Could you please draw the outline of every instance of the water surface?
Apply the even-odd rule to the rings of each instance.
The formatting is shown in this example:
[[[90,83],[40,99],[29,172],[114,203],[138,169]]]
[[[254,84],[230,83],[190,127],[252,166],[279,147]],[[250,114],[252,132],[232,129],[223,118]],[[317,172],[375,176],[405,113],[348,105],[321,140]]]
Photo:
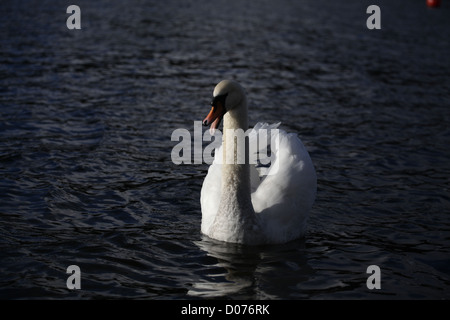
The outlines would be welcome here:
[[[76,1],[81,9],[81,30],[67,30],[66,1],[3,1],[0,5],[0,173],[0,298],[13,299],[131,298],[136,299],[450,299],[450,176],[449,11],[448,2],[438,9],[428,9],[423,1],[377,1],[382,13],[382,30],[367,30],[366,25],[368,1],[171,1],[131,1]],[[171,133],[178,128],[193,130],[194,122],[204,119],[215,83],[225,78],[238,80],[248,91],[251,125],[259,121],[282,122],[282,129],[298,133],[310,153],[318,174],[318,191],[306,238],[279,246],[249,247],[220,243],[203,237],[200,232],[201,214],[199,196],[208,165],[174,165],[171,160]],[[82,290],[69,291],[66,286],[68,265],[78,265],[82,273]],[[369,290],[366,285],[368,265],[379,265],[382,274],[380,290]]]

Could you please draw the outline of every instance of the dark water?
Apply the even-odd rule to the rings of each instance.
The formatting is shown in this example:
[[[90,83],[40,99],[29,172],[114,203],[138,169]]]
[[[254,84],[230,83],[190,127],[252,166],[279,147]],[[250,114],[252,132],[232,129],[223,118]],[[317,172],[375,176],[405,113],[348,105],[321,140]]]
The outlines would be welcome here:
[[[131,1],[3,1],[0,5],[0,297],[6,299],[87,298],[193,299],[197,298],[258,299],[450,299],[450,57],[450,3],[444,0],[441,9],[427,9],[424,0],[404,1],[337,1],[311,0],[289,1]],[[193,131],[194,122],[205,118],[214,85],[224,78],[236,79],[247,89],[250,103],[250,123],[282,121],[282,128],[299,134],[310,152],[318,174],[318,193],[305,239],[281,246],[249,247],[228,245],[203,238],[200,233],[200,190],[208,165],[173,165],[170,155],[174,146],[170,133],[179,127]],[[74,2],[81,7],[81,30],[66,29],[66,8]],[[381,7],[381,30],[366,29],[366,8],[373,3]],[[81,268],[81,290],[66,289],[67,267],[74,264]],[[369,290],[366,285],[368,265],[378,265],[381,270],[381,289]]]

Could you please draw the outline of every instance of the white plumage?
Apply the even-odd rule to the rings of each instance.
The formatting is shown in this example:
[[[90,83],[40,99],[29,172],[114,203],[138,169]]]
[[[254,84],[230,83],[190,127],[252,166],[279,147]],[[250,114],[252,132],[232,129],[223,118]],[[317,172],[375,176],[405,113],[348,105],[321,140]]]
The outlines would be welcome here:
[[[202,221],[201,228],[202,233],[214,239],[230,242],[254,245],[284,243],[304,236],[309,213],[315,199],[317,182],[315,169],[308,153],[303,144],[296,134],[288,133],[278,128],[279,124],[257,123],[249,134],[249,145],[258,146],[254,151],[267,155],[267,147],[271,152],[271,166],[258,168],[253,164],[229,164],[222,153],[224,149],[236,155],[237,149],[234,141],[227,137],[226,130],[239,128],[247,131],[247,105],[244,90],[236,82],[225,80],[216,85],[213,96],[226,98],[213,100],[213,109],[204,121],[205,125],[213,124],[211,128],[216,129],[223,116],[224,122],[223,144],[216,150],[214,161],[209,168],[202,187],[201,194]],[[261,140],[274,142],[271,145],[256,143]],[[267,132],[272,134],[271,139],[267,139]]]

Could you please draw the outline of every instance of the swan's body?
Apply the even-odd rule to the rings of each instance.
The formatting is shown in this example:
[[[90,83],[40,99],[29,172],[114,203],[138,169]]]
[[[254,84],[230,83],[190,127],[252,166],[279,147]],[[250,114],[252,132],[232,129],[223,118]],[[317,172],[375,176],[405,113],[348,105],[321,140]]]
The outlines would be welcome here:
[[[228,242],[257,245],[257,244],[284,243],[304,236],[307,219],[316,196],[316,173],[308,153],[299,138],[294,134],[289,134],[277,128],[279,124],[271,125],[258,123],[249,134],[249,145],[256,142],[263,134],[272,133],[272,141],[278,142],[271,145],[271,167],[258,169],[248,159],[249,147],[245,148],[246,159],[245,163],[238,161],[238,150],[237,139],[231,133],[230,129],[248,130],[247,105],[244,90],[235,82],[224,80],[217,85],[214,91],[213,109],[203,123],[211,126],[212,130],[217,128],[222,117],[224,121],[223,140],[222,145],[216,150],[215,159],[209,169],[201,190],[202,223],[201,232],[214,239]],[[257,144],[259,152],[268,147]]]

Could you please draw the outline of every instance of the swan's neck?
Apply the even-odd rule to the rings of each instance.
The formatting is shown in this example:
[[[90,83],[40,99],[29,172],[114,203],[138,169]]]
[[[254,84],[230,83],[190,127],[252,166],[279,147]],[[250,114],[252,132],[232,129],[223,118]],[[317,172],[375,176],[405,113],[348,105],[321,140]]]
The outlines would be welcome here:
[[[232,195],[232,199],[228,199],[228,202],[232,200],[237,201],[236,205],[243,206],[248,204],[251,206],[250,168],[248,161],[248,147],[245,142],[245,132],[248,128],[248,115],[245,97],[240,106],[236,107],[225,114],[224,119],[223,148],[222,184],[222,187],[228,195]]]
[[[224,117],[223,148],[222,179],[222,189],[219,207],[213,223],[210,230],[209,235],[216,239],[231,242],[251,244],[260,244],[264,242],[264,238],[256,215],[251,200],[250,167],[248,159],[248,146],[245,146],[245,132],[248,128],[247,106],[245,98],[240,105],[227,112]],[[239,152],[244,153],[239,156]]]
[[[262,242],[261,234],[259,226],[251,200],[250,167],[248,160],[242,162],[242,157],[239,157],[239,152],[244,152],[246,156],[249,148],[245,146],[245,141],[242,137],[248,127],[247,110],[245,99],[241,105],[225,114],[224,119],[223,148],[222,181],[222,190],[219,208],[211,232],[214,238],[230,242],[247,243],[257,244]],[[236,130],[241,131],[241,133],[236,133]],[[242,141],[244,141],[244,147],[242,147]],[[248,159],[247,155],[244,159]]]
[[[240,103],[240,104],[227,112],[224,116],[224,129],[243,129],[245,132],[248,128],[248,115],[247,102],[245,96]]]
[[[241,104],[241,105],[227,112],[224,116],[223,148],[223,163],[231,165],[225,168],[232,170],[238,170],[237,164],[241,164],[248,163],[248,161],[244,161],[248,158],[248,149],[245,143],[245,133],[248,128],[248,113],[245,98]]]

